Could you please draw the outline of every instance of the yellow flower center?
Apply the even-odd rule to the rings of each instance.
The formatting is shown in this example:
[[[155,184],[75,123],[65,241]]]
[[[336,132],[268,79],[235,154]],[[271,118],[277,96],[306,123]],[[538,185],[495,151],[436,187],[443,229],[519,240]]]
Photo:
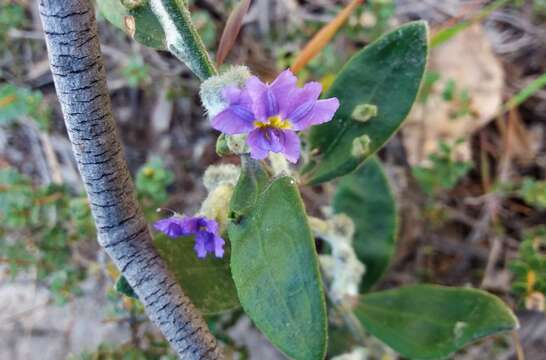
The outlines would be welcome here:
[[[261,121],[255,121],[254,124],[256,127],[261,128],[269,127],[273,128],[282,129],[282,130],[291,128],[291,124],[289,120],[287,119],[283,120],[280,116],[276,115],[278,116],[272,116],[267,119],[268,120],[263,122]]]

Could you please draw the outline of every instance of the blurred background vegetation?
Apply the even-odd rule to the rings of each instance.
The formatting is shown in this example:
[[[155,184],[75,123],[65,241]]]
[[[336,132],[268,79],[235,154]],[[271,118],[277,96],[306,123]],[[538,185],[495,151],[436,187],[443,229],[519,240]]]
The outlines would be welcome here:
[[[483,341],[455,355],[456,359],[515,359],[520,348],[529,360],[543,360],[546,351],[544,303],[546,284],[546,0],[485,1],[469,0],[422,1],[412,0],[368,0],[352,14],[346,26],[300,74],[301,80],[317,79],[327,88],[342,64],[356,51],[399,24],[418,18],[430,21],[434,42],[429,68],[418,101],[402,131],[380,152],[398,199],[401,221],[397,254],[380,288],[424,281],[448,285],[472,285],[498,294],[516,310],[522,326],[517,334]],[[36,2],[27,0],[0,0],[0,359],[174,359],[166,343],[146,319],[139,302],[113,290],[118,274],[96,242],[94,227],[70,149],[51,77]],[[98,16],[102,49],[107,66],[108,83],[128,162],[135,176],[139,199],[150,222],[157,217],[155,209],[161,206],[192,213],[206,193],[200,179],[206,166],[219,161],[214,149],[216,135],[205,120],[197,95],[199,83],[185,67],[171,56],[142,47]],[[290,65],[304,44],[349,2],[340,0],[254,0],[228,64],[246,64],[257,74],[268,79]],[[242,359],[283,359],[238,311],[208,318],[212,331]],[[225,22],[236,1],[189,0],[192,16],[208,48],[214,52]],[[311,213],[325,204],[332,188],[319,192],[310,189],[303,193]],[[384,359],[396,357],[386,351]]]

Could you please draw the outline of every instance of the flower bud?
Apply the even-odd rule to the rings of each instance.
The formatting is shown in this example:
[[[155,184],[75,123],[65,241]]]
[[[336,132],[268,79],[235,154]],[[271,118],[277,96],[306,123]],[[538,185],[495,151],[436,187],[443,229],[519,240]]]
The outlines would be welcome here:
[[[249,147],[247,143],[247,134],[237,134],[235,135],[228,135],[226,136],[227,146],[231,153],[238,155],[249,153],[250,151]]]
[[[222,133],[218,138],[216,144],[216,153],[221,157],[232,154],[228,146],[227,141],[227,135]]]
[[[246,80],[251,76],[251,74],[248,68],[244,66],[233,66],[226,71],[219,75],[211,77],[204,81],[201,85],[200,94],[201,100],[208,114],[209,118],[212,118],[225,109],[229,104],[223,99],[222,92],[227,86],[233,86],[241,89],[245,84]]]
[[[230,164],[223,164],[217,165],[209,166],[206,170],[204,174],[203,181],[205,188],[210,192],[221,185],[230,185],[234,187],[237,183],[240,173],[240,169],[238,166]]]

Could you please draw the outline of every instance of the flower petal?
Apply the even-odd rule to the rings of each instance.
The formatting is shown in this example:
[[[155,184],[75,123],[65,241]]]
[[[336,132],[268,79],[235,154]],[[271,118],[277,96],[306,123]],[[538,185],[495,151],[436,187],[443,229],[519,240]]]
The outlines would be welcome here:
[[[194,250],[197,256],[197,257],[202,259],[206,257],[207,253],[206,247],[205,242],[206,244],[206,233],[202,234],[203,233],[198,233],[195,237],[195,239]]]
[[[173,216],[168,218],[157,220],[153,225],[154,228],[172,238],[174,238],[187,235],[184,228],[184,219],[178,216]]]
[[[299,131],[307,128],[311,126],[321,124],[330,121],[339,107],[339,102],[337,98],[331,98],[327,99],[321,100],[317,100],[310,110],[306,111],[305,115],[298,114],[298,118],[299,117],[297,121],[293,121],[289,119],[292,124],[292,128]]]
[[[282,152],[288,161],[292,163],[296,163],[300,156],[300,139],[298,135],[293,131],[284,131],[284,148]]]
[[[253,106],[253,110],[258,120],[264,120],[272,116],[278,115],[282,109],[287,107],[290,101],[290,97],[289,95],[292,91],[297,89],[296,85],[297,79],[290,70],[285,70],[270,84],[266,84],[254,76],[248,79],[246,84],[246,88],[252,100]]]
[[[215,236],[214,239],[214,253],[217,258],[222,258],[224,254],[224,248],[225,240],[222,238],[218,236]]]
[[[185,217],[182,221],[182,226],[184,233],[184,235],[191,235],[196,233],[199,229],[201,225],[200,226],[201,218],[199,217]]]
[[[241,101],[241,97],[244,91],[235,86],[226,86],[222,91],[222,96],[224,100],[228,102],[228,104],[235,104],[240,102]]]
[[[267,111],[266,97],[265,95],[268,90],[268,86],[255,76],[253,76],[248,79],[246,83],[245,88],[249,95],[252,101],[252,109],[257,120],[264,120],[268,118]]]
[[[195,239],[194,250],[198,258],[204,259],[208,253],[214,253],[216,257],[222,257],[224,253],[223,247],[226,242],[218,235],[219,225],[215,220],[202,216],[185,217],[177,216],[173,216],[166,219],[162,219],[153,224],[155,228],[171,237],[175,237],[191,235],[195,235]]]
[[[247,141],[251,151],[251,157],[257,160],[261,160],[268,156],[269,151],[284,154],[288,161],[295,163],[299,159],[300,153],[300,140],[298,136],[294,131],[271,128],[260,128],[252,131],[249,135]]]
[[[264,131],[265,138],[269,145],[270,151],[278,153],[284,151],[285,136],[284,131],[280,129],[274,128],[265,128]]]
[[[203,221],[203,224],[209,233],[217,234],[218,232],[219,227],[218,222],[212,219],[206,218],[207,217],[202,217]]]
[[[269,148],[266,141],[264,136],[263,129],[259,128],[250,132],[247,138],[247,143],[249,146],[252,158],[256,160],[261,160],[268,156]]]
[[[297,88],[289,94],[289,102],[286,106],[281,113],[281,116],[290,120],[296,122],[293,118],[299,116],[296,114],[301,114],[303,109],[315,103],[318,99],[322,90],[322,85],[318,82],[310,82],[305,84],[303,88]]]
[[[249,132],[253,127],[253,121],[255,117],[252,111],[251,98],[247,92],[234,87],[226,87],[223,92],[223,97],[229,102],[229,106],[224,110],[215,116],[212,120],[212,126],[213,128],[229,135],[244,133]]]
[[[216,235],[215,235],[211,233],[205,232],[203,233],[203,237],[205,240],[205,248],[208,254],[209,253],[214,253],[215,249],[215,245],[214,243]]]
[[[278,104],[277,113],[271,115],[269,116],[278,115],[278,113],[283,113],[283,110],[287,109],[291,101],[291,96],[292,92],[298,90],[297,85],[297,77],[288,69],[279,74],[275,80],[271,83],[270,88]]]

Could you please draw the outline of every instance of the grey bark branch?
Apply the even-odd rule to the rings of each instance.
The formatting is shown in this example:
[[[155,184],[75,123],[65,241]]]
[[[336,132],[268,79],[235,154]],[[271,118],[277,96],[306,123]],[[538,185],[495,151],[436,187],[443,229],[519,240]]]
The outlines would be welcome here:
[[[210,333],[202,317],[185,295],[153,246],[150,231],[135,197],[133,183],[128,170],[112,113],[110,99],[107,90],[105,71],[101,55],[94,12],[90,0],[41,0],[39,8],[48,49],[50,65],[69,136],[77,164],[85,185],[98,233],[98,240],[134,289],[144,306],[149,317],[160,329],[171,345],[182,359],[219,359],[224,358],[214,338]]]

